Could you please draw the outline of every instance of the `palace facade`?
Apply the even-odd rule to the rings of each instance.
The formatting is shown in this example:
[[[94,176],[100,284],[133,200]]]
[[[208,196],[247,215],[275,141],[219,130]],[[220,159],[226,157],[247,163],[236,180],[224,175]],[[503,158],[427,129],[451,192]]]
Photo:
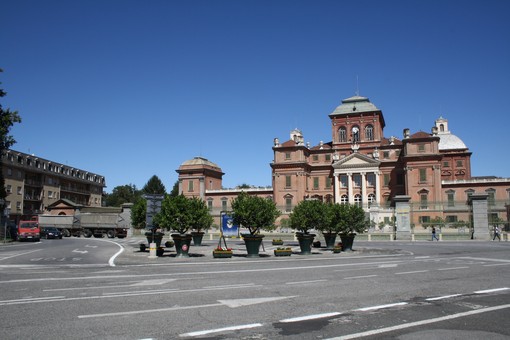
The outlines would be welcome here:
[[[405,127],[401,138],[384,136],[385,120],[382,111],[365,97],[354,96],[344,100],[329,116],[331,123],[330,127],[331,141],[312,146],[305,142],[302,132],[298,129],[291,131],[289,139],[280,143],[279,137],[273,140],[272,188],[254,188],[227,190],[222,189],[221,181],[224,174],[219,166],[201,157],[184,162],[177,171],[179,175],[179,191],[188,196],[200,196],[207,202],[213,214],[230,209],[230,202],[241,190],[273,199],[282,212],[282,218],[286,217],[299,202],[306,199],[316,199],[328,202],[357,204],[365,209],[374,225],[389,226],[394,218],[394,197],[408,196],[411,204],[411,224],[415,226],[426,224],[438,216],[450,223],[462,221],[470,222],[471,216],[469,199],[473,194],[486,195],[490,217],[508,221],[506,207],[510,201],[510,178],[486,177],[472,177],[471,172],[471,153],[463,141],[451,131],[447,119],[440,117],[436,120],[429,133],[421,131],[413,133]]]

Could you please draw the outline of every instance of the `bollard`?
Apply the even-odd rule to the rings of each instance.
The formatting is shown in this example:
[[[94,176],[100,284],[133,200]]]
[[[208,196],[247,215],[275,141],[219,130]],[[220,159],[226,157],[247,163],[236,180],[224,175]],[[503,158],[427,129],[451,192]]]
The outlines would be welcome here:
[[[156,248],[156,243],[152,242],[149,246],[150,248],[149,253],[149,257],[147,258],[153,259],[157,258],[156,252],[157,246]]]

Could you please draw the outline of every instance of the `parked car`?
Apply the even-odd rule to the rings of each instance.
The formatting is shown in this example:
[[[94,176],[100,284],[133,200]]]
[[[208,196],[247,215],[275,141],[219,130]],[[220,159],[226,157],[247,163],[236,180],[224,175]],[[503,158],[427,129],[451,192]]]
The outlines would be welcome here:
[[[59,238],[57,239],[62,239],[62,234],[57,228],[53,227],[42,227],[40,232],[41,238],[43,237],[47,239],[54,238],[54,239]]]

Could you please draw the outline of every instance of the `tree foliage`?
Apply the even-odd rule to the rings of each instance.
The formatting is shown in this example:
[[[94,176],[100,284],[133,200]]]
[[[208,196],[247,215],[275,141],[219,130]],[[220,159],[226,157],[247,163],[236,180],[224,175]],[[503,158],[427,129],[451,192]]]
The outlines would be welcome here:
[[[155,175],[153,175],[144,186],[141,191],[145,194],[160,194],[162,195],[166,193],[166,189],[164,185],[160,179]]]
[[[213,221],[206,204],[202,199],[196,197],[192,198],[188,198],[181,194],[182,195],[173,196],[167,195],[162,202],[161,211],[154,218],[158,225],[169,230],[173,230],[181,234],[185,234],[190,228],[198,231],[208,229],[211,225]]]
[[[170,193],[170,196],[178,196],[179,194],[179,181],[177,180],[174,184],[172,189]]]
[[[118,207],[125,203],[135,203],[141,195],[141,193],[133,183],[128,185],[117,186],[113,189],[112,193],[105,196],[105,205],[112,207]]]
[[[355,204],[346,204],[347,209],[346,218],[341,224],[341,228],[340,233],[346,234],[359,233],[365,231],[370,222],[366,218],[366,214],[362,207]]]
[[[139,197],[132,207],[131,214],[132,225],[137,229],[142,229],[145,227],[146,221],[147,201],[143,197]]]
[[[270,230],[274,229],[274,224],[280,213],[273,201],[262,197],[249,195],[245,192],[241,192],[235,199],[233,199],[231,204],[232,208],[232,217],[233,223],[249,229],[250,235],[255,235],[261,230]]]
[[[289,216],[289,221],[290,227],[306,234],[308,234],[310,229],[314,229],[321,230],[319,229],[327,224],[329,219],[328,210],[325,204],[318,200],[303,200],[296,205]]]
[[[4,109],[0,102],[0,154],[3,154],[4,151],[8,149],[16,142],[14,138],[10,133],[11,127],[16,123],[21,123],[21,118],[17,111],[12,111],[9,109]],[[2,170],[0,173],[0,198],[5,199],[7,195],[5,188],[5,183]],[[0,88],[0,97],[3,97],[7,94],[4,90]],[[0,207],[0,211],[3,211],[4,206]],[[0,68],[0,73],[4,71]]]

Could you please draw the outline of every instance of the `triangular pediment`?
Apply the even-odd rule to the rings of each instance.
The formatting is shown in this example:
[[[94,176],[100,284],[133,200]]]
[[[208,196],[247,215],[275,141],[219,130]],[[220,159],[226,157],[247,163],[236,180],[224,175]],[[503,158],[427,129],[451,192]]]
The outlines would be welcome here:
[[[377,160],[362,154],[357,153],[353,153],[348,156],[333,163],[333,169],[360,168],[378,168],[381,162]]]

